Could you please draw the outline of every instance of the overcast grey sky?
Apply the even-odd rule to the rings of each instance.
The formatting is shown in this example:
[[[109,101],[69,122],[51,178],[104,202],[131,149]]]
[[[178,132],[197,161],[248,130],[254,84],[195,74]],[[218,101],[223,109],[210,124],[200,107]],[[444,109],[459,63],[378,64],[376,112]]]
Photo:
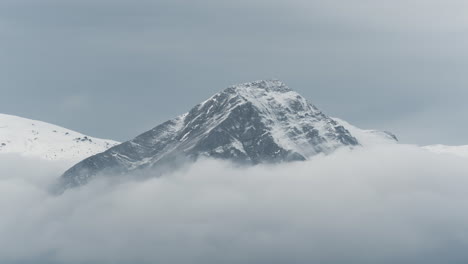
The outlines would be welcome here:
[[[330,115],[342,118],[362,128],[373,128],[392,131],[404,142],[423,144],[468,144],[468,15],[468,2],[464,0],[283,0],[236,0],[152,0],[0,0],[0,112],[50,122],[94,136],[119,140],[126,140],[168,119],[185,112],[196,104],[229,85],[259,79],[276,78],[282,80]]]

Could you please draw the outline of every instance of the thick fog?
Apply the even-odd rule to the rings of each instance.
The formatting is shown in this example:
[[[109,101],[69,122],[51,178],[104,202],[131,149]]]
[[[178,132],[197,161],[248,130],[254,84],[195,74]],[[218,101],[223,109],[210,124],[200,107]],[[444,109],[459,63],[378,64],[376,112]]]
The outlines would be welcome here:
[[[59,196],[50,195],[47,190],[68,164],[46,162],[9,155],[0,155],[0,263],[267,263],[466,263],[468,259],[468,163],[466,159],[448,155],[433,154],[414,146],[402,145],[390,145],[364,149],[342,150],[332,155],[316,157],[306,162],[248,168],[241,168],[218,161],[206,160],[163,176],[143,181],[130,180],[111,182],[105,179],[93,181],[89,185],[68,191]]]

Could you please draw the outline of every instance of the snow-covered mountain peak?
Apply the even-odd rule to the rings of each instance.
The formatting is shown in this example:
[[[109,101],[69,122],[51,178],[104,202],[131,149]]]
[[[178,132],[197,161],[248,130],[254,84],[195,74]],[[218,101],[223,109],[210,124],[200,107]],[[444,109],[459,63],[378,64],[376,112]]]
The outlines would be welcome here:
[[[166,122],[138,136],[134,139],[112,148],[101,154],[89,158],[79,163],[63,174],[64,186],[71,187],[83,184],[97,174],[109,170],[116,174],[135,170],[173,163],[181,159],[195,160],[200,157],[223,159],[246,164],[271,163],[304,160],[316,154],[328,154],[341,147],[352,147],[360,144],[358,140],[343,126],[320,111],[303,97],[289,88],[282,81],[273,80],[269,81],[258,81],[231,86],[191,109],[189,112]]]
[[[206,109],[207,105],[210,112],[216,105],[220,105],[220,102],[227,102],[224,110],[217,109],[220,114],[226,113],[240,105],[249,103],[254,105],[260,109],[271,109],[285,107],[290,108],[295,108],[295,106],[304,106],[308,104],[307,100],[284,84],[284,83],[278,80],[260,80],[231,86],[224,90],[214,95],[207,100],[198,105],[198,109]],[[317,109],[311,105],[314,111]],[[197,109],[193,108],[191,112]]]
[[[279,80],[274,79],[270,80],[261,80],[250,82],[229,86],[228,89],[241,90],[257,90],[259,89],[267,91],[282,92],[287,92],[292,91],[285,83]]]
[[[90,137],[68,129],[40,121],[28,119],[12,115],[0,114],[0,153],[14,153],[49,160],[62,160],[75,162],[104,151],[120,143],[110,140],[106,140]]]
[[[355,145],[359,143],[338,123],[328,117],[299,94],[286,86],[283,82],[276,80],[270,81],[256,81],[232,86],[216,94],[190,111],[189,113],[178,118],[178,123],[183,122],[184,132],[194,134],[194,130],[199,131],[211,132],[215,128],[223,124],[232,124],[232,128],[237,127],[245,129],[234,133],[244,133],[249,130],[262,127],[266,135],[271,137],[278,146],[304,159],[317,153],[329,153],[340,146],[345,145]],[[311,141],[312,133],[317,136],[316,141]],[[243,122],[243,125],[251,123],[250,127],[245,127],[238,125]],[[237,150],[244,152],[243,148]],[[246,119],[241,121],[239,117]]]

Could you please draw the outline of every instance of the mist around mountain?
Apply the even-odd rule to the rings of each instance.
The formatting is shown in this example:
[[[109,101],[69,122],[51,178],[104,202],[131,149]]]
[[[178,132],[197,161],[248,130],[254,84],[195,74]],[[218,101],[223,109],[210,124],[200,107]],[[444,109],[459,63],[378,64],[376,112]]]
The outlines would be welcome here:
[[[442,154],[447,154],[468,158],[468,145],[460,146],[451,146],[439,144],[435,144],[437,145],[433,145],[425,146],[424,149],[425,149],[432,152]]]
[[[468,166],[465,158],[447,154],[432,153],[417,146],[391,143],[384,143],[352,149],[341,148],[328,155],[316,155],[305,161],[249,166],[238,166],[226,160],[202,158],[178,170],[164,172],[144,170],[145,177],[143,181],[136,172],[131,172],[125,177],[110,175],[99,177],[80,187],[71,189],[60,195],[51,194],[48,189],[56,182],[58,175],[70,165],[63,161],[53,161],[13,154],[0,154],[0,262],[7,264],[22,263],[26,264],[49,263],[57,264],[148,263],[204,264],[211,263],[322,263],[357,263],[364,264],[387,263],[419,264],[462,263],[466,260],[468,208],[466,187],[468,183]]]

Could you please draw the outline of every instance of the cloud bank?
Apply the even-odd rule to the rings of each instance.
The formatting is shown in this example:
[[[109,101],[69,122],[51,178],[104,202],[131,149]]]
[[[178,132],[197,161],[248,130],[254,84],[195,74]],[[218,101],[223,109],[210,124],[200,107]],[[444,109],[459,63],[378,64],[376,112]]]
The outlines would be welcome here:
[[[306,162],[249,168],[237,168],[228,163],[206,160],[162,177],[139,181],[128,180],[112,182],[102,179],[59,196],[50,195],[46,190],[69,164],[44,162],[8,155],[0,158],[0,263],[257,263],[466,263],[468,240],[468,165],[465,159],[448,155],[433,154],[414,146],[400,145],[389,145],[349,151],[343,150],[329,156],[318,156]]]

